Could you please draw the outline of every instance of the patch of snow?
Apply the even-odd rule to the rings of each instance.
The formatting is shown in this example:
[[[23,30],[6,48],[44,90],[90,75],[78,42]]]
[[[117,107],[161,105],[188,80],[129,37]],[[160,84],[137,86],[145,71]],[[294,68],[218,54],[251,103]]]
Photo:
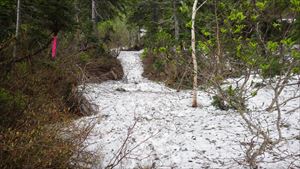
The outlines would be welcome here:
[[[137,166],[151,166],[159,168],[245,168],[235,162],[244,159],[245,150],[241,148],[241,143],[251,139],[251,135],[245,127],[244,122],[236,112],[232,111],[221,111],[211,106],[212,98],[208,93],[201,91],[198,92],[198,102],[202,104],[203,108],[191,108],[191,91],[185,91],[177,92],[160,83],[156,83],[142,77],[143,69],[141,60],[139,56],[141,52],[122,51],[118,57],[124,69],[124,77],[122,81],[109,81],[99,84],[88,84],[84,91],[86,97],[90,102],[99,106],[99,113],[91,117],[80,118],[80,122],[88,121],[92,118],[98,120],[96,125],[92,133],[86,141],[86,144],[94,143],[87,147],[91,152],[99,149],[103,158],[101,163],[97,168],[103,168],[109,164],[119,150],[127,136],[128,130],[131,127],[137,122],[133,129],[124,152],[130,151],[129,155],[121,161],[117,168],[133,168]],[[276,112],[271,113],[264,111],[265,106],[270,103],[273,95],[268,88],[264,88],[258,92],[257,96],[251,99],[248,104],[250,109],[255,110],[251,117],[264,120],[259,123],[270,128],[270,132],[276,136],[275,127],[270,125],[276,119]],[[291,138],[299,135],[300,129],[300,113],[286,114],[284,113],[300,105],[299,100],[295,100],[284,106],[283,118],[285,123],[290,126],[283,129],[284,138]],[[261,163],[262,167],[271,169],[276,168],[288,168],[288,166],[294,159],[276,160],[274,156],[267,154],[262,160],[266,161]],[[299,140],[291,139],[283,143],[277,148],[288,154],[300,154],[300,144]],[[299,93],[299,87],[295,88],[289,87],[283,93],[283,97],[287,97],[296,91]],[[277,161],[273,163],[268,163],[271,161]],[[297,164],[300,165],[298,160]]]

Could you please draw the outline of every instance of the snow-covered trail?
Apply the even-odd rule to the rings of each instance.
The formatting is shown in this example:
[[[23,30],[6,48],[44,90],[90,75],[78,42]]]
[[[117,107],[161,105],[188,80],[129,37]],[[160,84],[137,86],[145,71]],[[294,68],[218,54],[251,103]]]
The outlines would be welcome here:
[[[88,84],[85,90],[85,97],[92,103],[98,106],[99,113],[91,117],[87,117],[80,119],[83,124],[86,119],[99,119],[92,133],[88,138],[86,142],[88,144],[92,143],[88,148],[90,151],[99,150],[103,158],[97,168],[102,168],[110,164],[126,139],[129,128],[133,127],[126,145],[123,150],[123,153],[130,152],[117,168],[132,168],[142,166],[150,166],[158,168],[245,168],[236,162],[244,158],[244,152],[239,143],[245,141],[251,134],[243,127],[243,121],[236,113],[216,110],[211,104],[211,98],[207,93],[199,91],[198,101],[204,106],[201,108],[191,108],[191,91],[186,91],[178,92],[163,85],[149,80],[142,77],[143,69],[139,55],[142,53],[129,51],[127,52],[121,52],[118,58],[121,62],[125,75],[122,81],[109,81],[99,84]],[[283,130],[285,136],[294,136],[299,134],[299,125],[300,117],[296,115],[283,119],[293,127]],[[268,103],[272,95],[266,91],[258,94],[257,98],[250,103],[254,108],[261,107],[261,101],[265,99]],[[299,141],[290,141],[283,145],[284,149],[291,153],[298,153],[300,144]],[[286,168],[290,161],[280,161],[274,164],[265,163],[264,167],[269,168]],[[287,110],[297,106],[297,101],[287,108]],[[272,117],[267,116],[266,118],[271,121]],[[264,160],[270,160],[267,155]]]

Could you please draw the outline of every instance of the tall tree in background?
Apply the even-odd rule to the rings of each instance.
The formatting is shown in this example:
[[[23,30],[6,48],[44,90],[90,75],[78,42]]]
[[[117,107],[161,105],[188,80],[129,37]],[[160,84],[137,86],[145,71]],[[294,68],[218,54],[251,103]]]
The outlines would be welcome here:
[[[95,0],[92,0],[92,8],[91,12],[93,27],[95,33],[97,28],[96,17],[96,4]]]
[[[19,36],[18,38],[19,34],[20,20],[20,0],[17,0],[17,10],[16,25],[16,29],[15,38],[16,42],[14,46],[13,54],[13,58],[14,58],[16,57],[17,47]]]
[[[77,40],[79,41],[79,45],[81,50],[85,50],[90,47],[93,46],[100,46],[99,43],[104,43],[102,39],[99,37],[99,33],[98,31],[99,27],[98,23],[104,22],[106,21],[114,18],[121,15],[124,11],[127,3],[127,0],[104,0],[106,1],[100,0],[76,0],[74,4],[75,4],[76,14],[77,29],[79,30],[77,34]]]
[[[218,0],[215,0],[214,5],[214,11],[216,26],[216,31],[215,31],[217,47],[216,58],[216,69],[218,74],[220,74],[222,70],[221,64],[220,63],[222,55],[221,50],[220,32],[220,31],[218,15]]]
[[[174,25],[174,31],[175,39],[178,43],[180,30],[179,23],[179,22],[177,10],[178,9],[177,6],[177,0],[173,0],[173,9]]]

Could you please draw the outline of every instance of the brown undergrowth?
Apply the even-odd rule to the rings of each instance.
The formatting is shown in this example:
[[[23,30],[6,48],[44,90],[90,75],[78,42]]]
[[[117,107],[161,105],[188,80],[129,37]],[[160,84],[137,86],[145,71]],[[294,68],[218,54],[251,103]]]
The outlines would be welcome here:
[[[102,82],[106,80],[116,80],[121,78],[123,74],[121,65],[117,59],[106,54],[97,57],[96,51],[76,52],[70,52],[66,50],[60,53],[55,60],[51,60],[48,53],[44,52],[32,58],[22,61],[14,63],[9,71],[1,69],[0,98],[0,168],[8,169],[13,168],[89,168],[98,157],[91,153],[85,151],[86,145],[83,144],[85,139],[92,128],[93,124],[81,127],[74,133],[65,129],[73,128],[72,124],[74,120],[79,118],[82,114],[78,108],[80,105],[74,102],[74,94],[78,85],[88,82]]]
[[[144,67],[144,71],[143,76],[151,80],[156,81],[164,82],[167,86],[173,88],[177,90],[186,89],[191,89],[192,87],[191,78],[192,80],[192,65],[190,57],[190,52],[186,51],[174,51],[170,50],[158,51],[162,49],[156,49],[152,50],[146,50],[142,55],[142,60]],[[200,85],[207,83],[203,71],[207,71],[210,65],[206,65],[202,63],[198,65],[202,72],[199,76],[198,81]]]

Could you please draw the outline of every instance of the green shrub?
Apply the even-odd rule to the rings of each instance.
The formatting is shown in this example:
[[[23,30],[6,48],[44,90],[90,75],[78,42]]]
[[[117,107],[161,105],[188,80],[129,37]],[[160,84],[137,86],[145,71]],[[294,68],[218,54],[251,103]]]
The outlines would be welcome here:
[[[0,127],[3,127],[8,126],[14,123],[19,119],[22,113],[26,107],[26,100],[24,96],[20,93],[18,92],[17,91],[15,95],[12,94],[8,91],[6,89],[0,88],[0,111],[1,109],[0,116]]]
[[[160,59],[158,58],[154,61],[153,66],[156,71],[159,71],[163,69],[164,66],[164,62]]]
[[[159,52],[164,53],[168,52],[166,51],[168,50],[164,47],[160,47],[159,50]]]
[[[271,59],[270,62],[263,64],[260,65],[262,75],[264,78],[268,78],[273,77],[277,75],[280,75],[283,69],[283,63],[282,65],[279,61],[279,59]]]
[[[80,62],[85,63],[89,62],[91,60],[91,56],[85,52],[82,52],[82,54],[81,52],[79,56]]]
[[[245,100],[240,94],[240,89],[238,88],[234,88],[230,85],[226,90],[222,91],[224,93],[225,97],[222,97],[218,95],[213,96],[213,100],[212,105],[222,110],[227,110],[231,109],[238,110],[245,110],[246,108],[246,104]]]
[[[147,57],[148,53],[148,48],[145,48],[141,56],[142,61],[143,60]]]
[[[105,21],[103,22],[98,24],[98,35],[103,43],[101,44],[106,45],[106,48],[114,48],[123,47],[127,46],[132,43],[130,38],[130,29],[126,24],[126,22],[121,18],[119,17],[115,18],[116,19]]]
[[[152,48],[160,47],[169,48],[174,46],[175,44],[174,38],[173,38],[171,34],[163,30],[162,30],[158,32],[153,36],[147,37],[146,36],[145,45],[146,43],[147,47]]]
[[[213,100],[212,105],[219,109],[224,110],[229,110],[229,106],[225,104],[224,100],[220,97],[220,96],[217,95],[213,96]]]

